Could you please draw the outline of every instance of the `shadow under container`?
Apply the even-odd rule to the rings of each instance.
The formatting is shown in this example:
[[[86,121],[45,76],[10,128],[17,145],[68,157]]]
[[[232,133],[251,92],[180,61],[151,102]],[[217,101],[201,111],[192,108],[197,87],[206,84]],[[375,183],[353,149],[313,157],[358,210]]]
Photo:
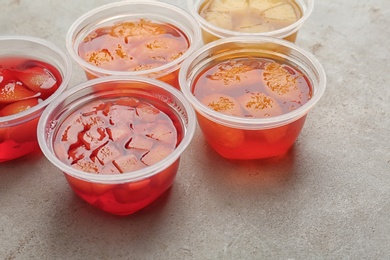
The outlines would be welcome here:
[[[66,45],[71,57],[83,68],[88,79],[111,75],[118,76],[143,76],[158,79],[167,83],[179,89],[178,80],[178,73],[181,62],[185,59],[194,51],[200,47],[201,43],[201,31],[197,22],[190,14],[178,7],[168,4],[156,1],[144,0],[146,1],[126,1],[113,3],[101,6],[86,13],[77,19],[71,26],[68,31],[66,38]],[[154,22],[171,26],[181,31],[184,35],[188,44],[188,49],[179,57],[164,64],[151,68],[146,67],[138,70],[112,69],[108,69],[93,64],[80,57],[79,47],[90,33],[100,28],[106,28],[122,22],[133,22],[141,19],[145,19]],[[106,47],[102,46],[103,50]],[[122,43],[125,45],[129,43]]]
[[[179,167],[180,157],[192,140],[196,125],[196,119],[194,111],[180,91],[165,83],[154,79],[138,77],[108,76],[91,80],[72,88],[56,99],[44,112],[39,122],[38,129],[38,138],[41,149],[50,162],[63,172],[69,185],[77,195],[90,204],[106,212],[118,215],[129,215],[147,206],[163,194],[173,183]],[[56,145],[56,137],[61,126],[65,119],[80,108],[92,102],[102,102],[106,100],[113,100],[126,97],[131,98],[138,98],[152,104],[169,115],[178,130],[177,144],[173,151],[160,161],[143,168],[132,171],[117,174],[113,173],[106,174],[86,172],[71,166],[60,159]]]
[[[206,44],[216,40],[228,37],[249,36],[265,36],[278,38],[287,40],[291,42],[295,42],[299,30],[310,15],[312,13],[314,5],[314,0],[297,0],[295,1],[297,5],[300,10],[301,14],[300,18],[296,21],[286,26],[279,29],[269,31],[257,32],[243,32],[235,31],[223,28],[212,23],[208,21],[200,15],[200,10],[204,4],[208,0],[187,0],[187,4],[191,14],[194,16],[201,26],[203,42]],[[237,0],[238,2],[243,0]],[[222,16],[225,14],[219,14]]]
[[[37,139],[37,126],[39,118],[45,108],[50,103],[66,89],[70,81],[72,69],[70,58],[58,47],[54,44],[46,40],[28,36],[13,36],[0,36],[0,59],[19,59],[36,61],[46,63],[54,68],[58,72],[61,82],[56,91],[50,96],[36,105],[18,113],[5,116],[0,116],[0,163],[21,157],[35,151],[39,151],[39,147]]]
[[[221,156],[230,159],[258,159],[284,155],[291,147],[299,135],[305,122],[306,117],[311,108],[319,101],[324,92],[326,84],[326,76],[322,66],[313,55],[298,47],[293,43],[280,39],[259,36],[255,37],[232,37],[219,40],[206,45],[191,55],[183,64],[179,76],[180,85],[183,93],[195,109],[199,125],[208,144]],[[249,118],[230,115],[218,112],[203,104],[194,94],[195,83],[200,74],[212,65],[235,58],[249,58],[269,59],[288,64],[298,69],[308,80],[312,88],[312,96],[305,104],[289,112],[280,115],[260,118],[253,117]]]

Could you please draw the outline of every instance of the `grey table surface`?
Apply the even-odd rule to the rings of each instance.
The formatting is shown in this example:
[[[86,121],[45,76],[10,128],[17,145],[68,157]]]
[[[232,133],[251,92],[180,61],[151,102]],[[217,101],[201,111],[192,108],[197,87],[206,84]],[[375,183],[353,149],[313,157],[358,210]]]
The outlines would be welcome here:
[[[229,161],[218,156],[206,143],[198,128],[191,144],[183,155],[177,178],[171,189],[153,205],[131,216],[119,217],[102,212],[85,203],[73,194],[62,175],[40,152],[12,161],[0,164],[0,259],[390,259],[390,70],[390,6],[387,0],[355,1],[351,0],[341,1],[316,0],[314,12],[301,29],[296,43],[314,54],[324,66],[328,81],[325,95],[309,114],[304,129],[291,151],[282,158],[252,161]],[[0,34],[24,34],[48,39],[65,50],[65,35],[71,24],[82,14],[109,1],[0,0]],[[71,87],[86,80],[82,70],[74,63]],[[169,0],[165,1],[186,8],[186,1]]]

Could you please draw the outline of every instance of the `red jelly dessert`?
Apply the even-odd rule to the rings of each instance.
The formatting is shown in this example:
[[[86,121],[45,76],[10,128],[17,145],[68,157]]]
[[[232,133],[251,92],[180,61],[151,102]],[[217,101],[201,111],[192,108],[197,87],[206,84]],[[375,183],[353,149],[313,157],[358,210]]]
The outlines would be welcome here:
[[[45,62],[23,58],[8,57],[0,59],[0,117],[5,117],[13,115],[29,109],[37,105],[50,96],[57,90],[60,85],[62,80],[59,71],[51,65]],[[37,144],[36,135],[36,129],[39,117],[19,125],[0,128],[0,162],[13,159],[29,153],[34,150],[39,148]]]
[[[125,21],[118,22],[112,25],[99,28],[90,33],[79,46],[78,51],[81,58],[97,67],[114,71],[138,71],[147,70],[160,67],[177,59],[189,48],[189,42],[185,34],[178,28],[171,24],[152,21],[145,19]],[[177,70],[158,79],[168,83],[178,88],[177,77]],[[93,78],[93,75],[88,75],[89,78]]]
[[[311,99],[312,93],[312,88],[306,76],[296,68],[286,63],[264,58],[251,57],[234,58],[214,64],[204,69],[198,76],[193,85],[193,94],[206,106],[220,113],[231,116],[247,118],[270,118],[288,113],[300,107]],[[284,154],[294,142],[299,134],[304,123],[305,116],[291,123],[268,129],[255,130],[247,129],[241,129],[217,123],[206,118],[198,113],[198,121],[207,140],[213,148],[225,157],[243,159],[260,158]]]
[[[172,111],[141,98],[129,97],[122,97],[89,102],[70,114],[62,123],[57,132],[54,144],[55,153],[59,159],[75,168],[88,173],[105,175],[122,174],[136,171],[155,164],[159,162],[172,153],[182,138],[182,128],[178,118]],[[176,174],[179,160],[161,172],[146,178],[136,181],[117,184],[97,183],[73,177],[69,174],[64,174],[75,192],[85,200],[103,210],[116,214],[129,214],[149,204],[169,188]]]

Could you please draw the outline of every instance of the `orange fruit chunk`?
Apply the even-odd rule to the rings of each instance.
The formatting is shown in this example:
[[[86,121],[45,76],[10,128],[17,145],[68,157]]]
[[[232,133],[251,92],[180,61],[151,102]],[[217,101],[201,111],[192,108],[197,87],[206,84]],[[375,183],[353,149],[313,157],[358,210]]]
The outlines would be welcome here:
[[[277,101],[273,98],[261,92],[251,92],[242,95],[239,97],[237,99],[243,109],[251,116],[258,118],[268,117],[275,116],[282,114],[282,110]]]
[[[21,82],[17,81],[10,81],[2,86],[0,89],[0,103],[10,103],[27,99],[32,98],[36,98],[40,96],[40,93],[36,93],[23,86]]]
[[[160,24],[154,23],[145,19],[141,19],[138,21],[120,22],[113,26],[111,29],[110,35],[114,37],[123,37],[125,44],[129,42],[130,37],[138,39],[145,39],[146,37],[158,35],[167,33],[165,29]]]
[[[238,101],[234,98],[230,96],[223,94],[212,94],[203,98],[201,102],[210,108],[218,112],[230,115],[237,116],[242,116],[242,110]]]
[[[41,93],[41,97],[44,99],[48,98],[58,87],[57,80],[53,74],[47,69],[42,67],[37,66],[22,70],[15,71],[15,75],[25,86],[31,90],[36,93]]]
[[[291,74],[295,72],[293,72],[288,69],[284,66],[278,63],[274,62],[269,62],[265,67],[263,74],[263,79],[266,86],[266,90],[268,90],[270,94],[273,94],[281,98],[287,98],[291,100],[295,100],[296,99],[300,100],[300,95],[301,91],[299,90],[298,83],[298,78],[302,75],[296,74]]]
[[[38,104],[39,102],[37,98],[30,98],[32,99],[28,99],[15,102],[7,105],[0,110],[0,116],[6,116],[18,113],[26,110]]]

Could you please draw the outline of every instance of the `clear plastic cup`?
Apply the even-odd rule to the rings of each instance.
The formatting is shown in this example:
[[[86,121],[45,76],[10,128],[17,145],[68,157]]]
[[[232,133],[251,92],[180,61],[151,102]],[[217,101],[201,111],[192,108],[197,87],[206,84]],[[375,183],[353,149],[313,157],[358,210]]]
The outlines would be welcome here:
[[[179,75],[179,80],[182,92],[195,109],[199,125],[206,140],[213,149],[223,157],[231,159],[257,159],[284,155],[294,143],[301,131],[307,115],[310,110],[320,99],[324,92],[326,83],[326,75],[319,61],[311,54],[292,43],[284,40],[268,37],[254,36],[252,37],[234,37],[222,39],[208,44],[191,55],[182,65]],[[239,59],[244,58],[263,58],[289,64],[300,71],[311,87],[311,98],[303,105],[289,112],[273,116],[258,118],[233,115],[218,112],[202,102],[194,95],[194,87],[201,74],[212,66],[235,58]],[[254,86],[261,81],[256,74],[255,79],[241,77],[241,79],[254,81]]]
[[[200,46],[201,42],[201,31],[197,22],[189,13],[175,6],[168,4],[155,1],[146,0],[144,1],[127,1],[108,4],[97,8],[86,13],[77,19],[69,29],[66,38],[66,42],[67,48],[71,56],[84,70],[88,79],[110,75],[145,76],[158,79],[178,88],[178,72],[181,62]],[[79,49],[85,38],[97,29],[111,27],[116,23],[123,22],[131,22],[138,21],[143,19],[161,24],[171,25],[175,28],[180,30],[185,37],[189,47],[178,57],[174,59],[166,59],[167,62],[160,63],[151,68],[147,65],[137,64],[145,67],[136,70],[127,68],[106,68],[100,65],[98,66],[87,61],[82,56],[81,58]],[[126,42],[127,37],[134,31],[125,28],[125,39],[121,44],[121,58],[126,59],[126,63],[130,59],[134,59],[130,62],[137,62],[133,56],[144,52],[138,50],[133,54],[122,51],[130,46],[131,42]],[[112,57],[116,60],[121,60],[116,54],[112,53]],[[132,45],[128,52],[135,51]],[[102,48],[105,48],[106,43],[102,43]],[[167,48],[173,47],[168,44]]]
[[[27,106],[27,109],[14,114],[4,113],[5,106],[10,104],[0,102],[0,132],[0,162],[4,162],[10,160],[23,156],[39,149],[36,129],[39,118],[46,106],[50,103],[66,89],[70,81],[72,69],[70,58],[58,47],[52,43],[46,40],[27,36],[8,36],[0,36],[0,60],[6,60],[6,64],[0,64],[0,69],[10,67],[16,68],[23,62],[27,62],[26,68],[36,62],[40,62],[45,63],[56,69],[61,79],[61,83],[55,92],[50,96],[41,99],[42,95],[38,97],[39,103],[33,106]],[[2,95],[7,87],[6,79],[2,75],[0,79],[1,93]],[[22,83],[18,80],[17,85]],[[16,96],[18,91],[15,89]]]
[[[88,81],[70,89],[57,98],[43,113],[38,126],[38,140],[42,151],[49,161],[63,172],[70,186],[77,195],[87,202],[104,211],[118,215],[126,215],[131,214],[145,207],[154,201],[166,191],[173,184],[179,165],[180,157],[192,139],[196,125],[196,118],[193,108],[184,97],[180,91],[161,81],[144,77],[114,76],[107,76]],[[174,150],[161,160],[149,164],[149,166],[119,173],[106,173],[99,172],[91,173],[82,169],[73,167],[70,163],[65,162],[62,153],[69,153],[70,149],[61,148],[64,140],[60,130],[63,126],[68,127],[66,119],[78,113],[79,109],[95,102],[105,103],[109,100],[116,100],[122,98],[136,98],[148,102],[166,113],[173,121],[177,129],[177,142]],[[123,140],[135,138],[134,134],[129,132],[128,128],[137,129],[136,122],[126,127],[128,131],[120,130],[115,132],[111,125],[120,125],[124,119],[123,114],[119,114],[115,119],[111,117],[109,126],[103,126],[111,131],[110,139],[123,150]],[[145,146],[127,147],[126,143],[126,149],[139,149],[138,152],[147,153]],[[69,138],[79,139],[80,134],[73,132],[73,138],[70,130],[66,132]],[[154,123],[159,123],[152,119],[150,124],[138,125],[150,129]],[[123,154],[115,158],[116,165],[123,161]],[[105,160],[103,156],[99,158],[99,153],[102,146],[99,146],[97,154],[98,160]],[[56,139],[57,135],[61,136],[61,142]],[[109,167],[107,160],[105,163],[99,162]],[[88,148],[92,151],[96,148]]]
[[[298,31],[307,19],[311,13],[313,9],[314,4],[314,0],[297,0],[295,1],[299,8],[301,12],[301,17],[296,21],[284,27],[277,29],[269,29],[271,30],[264,29],[260,32],[252,32],[236,31],[228,29],[214,23],[208,21],[200,15],[200,9],[206,1],[204,0],[187,0],[187,4],[191,14],[196,18],[200,25],[202,29],[203,42],[206,44],[212,41],[219,39],[228,37],[247,36],[268,36],[272,37],[281,38],[295,43]],[[236,4],[243,0],[235,0],[234,3],[225,3],[228,5]],[[225,13],[221,11],[218,17],[224,17]],[[216,1],[225,2],[222,0],[218,0]]]

